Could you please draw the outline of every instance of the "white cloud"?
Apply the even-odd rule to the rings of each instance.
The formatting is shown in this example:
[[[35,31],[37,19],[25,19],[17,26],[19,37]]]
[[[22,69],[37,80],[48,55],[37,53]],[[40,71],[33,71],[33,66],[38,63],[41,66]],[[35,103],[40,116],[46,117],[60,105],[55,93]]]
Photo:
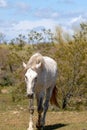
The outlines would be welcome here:
[[[4,0],[0,0],[0,7],[6,7],[7,6],[7,2]]]
[[[31,30],[36,28],[37,29],[43,27],[47,29],[52,29],[50,30],[54,31],[56,26],[60,26],[67,32],[72,35],[74,31],[75,30],[79,28],[80,26],[80,24],[83,20],[83,22],[87,20],[81,16],[78,17],[75,17],[71,19],[68,19],[68,22],[65,18],[65,20],[59,20],[59,21],[57,20],[49,19],[33,20],[32,21],[28,20],[21,21],[17,22],[13,21],[15,22],[11,22],[6,24],[7,23],[2,23],[1,27],[0,28],[1,32],[3,32],[8,38],[9,39],[15,38],[16,37],[20,34],[23,34],[27,36],[27,35],[29,32]]]
[[[27,11],[29,8],[30,10],[30,6],[25,2],[18,2],[17,4],[18,10],[23,11]]]
[[[70,24],[70,25],[74,26],[81,25],[79,24],[87,21],[85,17],[82,17],[81,15],[77,17],[71,19]]]
[[[1,32],[3,32],[6,36],[7,40],[10,40],[16,37],[20,34],[23,34],[27,36],[27,34],[28,34],[30,30],[34,29],[38,29],[39,27],[39,29],[43,27],[44,28],[53,30],[56,28],[54,27],[58,25],[58,22],[51,19],[41,19],[43,20],[31,21],[27,20],[23,21],[15,22],[12,23],[11,21],[8,26],[8,23],[4,23],[5,27],[3,26],[3,22],[2,25],[3,27],[0,27]]]
[[[75,1],[73,0],[57,0],[58,2],[67,4],[71,4]]]
[[[51,19],[41,19],[43,20],[31,21],[21,21],[17,24],[14,24],[13,26],[13,30],[16,31],[24,31],[22,30],[26,31],[24,30],[30,30],[39,26],[44,26],[46,28],[52,28],[58,24],[57,22]]]
[[[49,18],[47,19],[52,18],[58,18],[59,17],[59,13],[53,9],[51,8],[39,8],[41,9],[37,9],[34,15],[35,17],[42,18]]]
[[[52,18],[58,18],[59,17],[59,13],[55,12],[53,13],[52,14]]]
[[[82,16],[79,16],[71,19],[71,24],[83,21],[84,19],[83,20]]]
[[[85,17],[84,19],[81,15],[77,17],[71,19],[70,24],[71,25],[73,30],[75,31],[79,31],[80,27],[80,24],[87,21]]]

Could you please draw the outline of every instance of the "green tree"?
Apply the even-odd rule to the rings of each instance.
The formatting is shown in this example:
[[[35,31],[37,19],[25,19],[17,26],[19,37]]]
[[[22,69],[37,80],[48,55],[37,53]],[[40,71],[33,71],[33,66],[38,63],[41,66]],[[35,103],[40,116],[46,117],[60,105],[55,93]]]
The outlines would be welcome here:
[[[55,57],[58,63],[59,71],[58,83],[59,93],[60,97],[59,98],[61,97],[61,106],[63,109],[67,107],[69,100],[72,96],[80,98],[78,97],[80,96],[81,98],[87,96],[87,86],[86,88],[87,82],[87,46],[86,37],[87,35],[86,28],[81,25],[82,31],[81,29],[77,36],[77,34],[74,35],[74,38],[75,40],[71,42],[65,43],[61,40],[63,42],[60,42],[61,44],[56,45],[57,50],[55,54]],[[60,38],[58,38],[58,42],[59,44],[59,39],[62,39]],[[84,35],[84,31],[86,35],[85,37]],[[61,37],[62,33],[61,35],[58,35]]]

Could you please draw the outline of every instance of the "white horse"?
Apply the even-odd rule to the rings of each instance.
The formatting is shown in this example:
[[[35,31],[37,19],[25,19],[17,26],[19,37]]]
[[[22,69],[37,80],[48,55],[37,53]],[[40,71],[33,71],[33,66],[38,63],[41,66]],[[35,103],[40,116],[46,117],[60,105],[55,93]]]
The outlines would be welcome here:
[[[23,61],[23,65],[25,69],[25,79],[27,90],[27,96],[29,97],[30,103],[30,109],[29,107],[30,113],[30,119],[29,126],[28,130],[34,130],[33,118],[34,108],[33,99],[34,101],[34,95],[35,95],[37,102],[38,119],[37,124],[36,122],[36,127],[40,129],[42,126],[42,129],[45,124],[45,121],[46,113],[48,109],[49,103],[50,100],[51,104],[56,104],[54,105],[58,106],[57,97],[56,78],[57,80],[57,64],[52,58],[45,56],[43,56],[39,53],[37,53],[33,55],[29,60],[27,64],[26,65]],[[44,96],[45,98],[44,104],[43,105]]]

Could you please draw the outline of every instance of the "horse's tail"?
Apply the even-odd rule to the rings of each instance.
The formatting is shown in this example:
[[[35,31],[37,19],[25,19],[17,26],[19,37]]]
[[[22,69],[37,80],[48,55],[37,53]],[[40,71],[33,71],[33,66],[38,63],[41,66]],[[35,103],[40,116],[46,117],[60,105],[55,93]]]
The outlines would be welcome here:
[[[58,90],[56,86],[53,88],[51,99],[50,97],[50,102],[53,106],[54,105],[58,107],[59,106],[57,98],[58,96]]]

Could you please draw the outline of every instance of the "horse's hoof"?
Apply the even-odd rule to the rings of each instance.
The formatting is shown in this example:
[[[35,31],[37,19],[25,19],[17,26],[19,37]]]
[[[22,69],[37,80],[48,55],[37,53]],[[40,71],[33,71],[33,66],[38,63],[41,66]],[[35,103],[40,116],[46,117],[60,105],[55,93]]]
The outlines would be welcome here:
[[[44,127],[41,127],[40,130],[44,130]]]
[[[28,130],[34,130],[32,127],[30,128],[30,127],[26,129]]]
[[[36,129],[38,130],[44,130],[44,128],[43,127],[39,127],[39,128]]]
[[[43,130],[43,126],[41,125],[37,125],[36,123],[36,126],[37,130]]]

